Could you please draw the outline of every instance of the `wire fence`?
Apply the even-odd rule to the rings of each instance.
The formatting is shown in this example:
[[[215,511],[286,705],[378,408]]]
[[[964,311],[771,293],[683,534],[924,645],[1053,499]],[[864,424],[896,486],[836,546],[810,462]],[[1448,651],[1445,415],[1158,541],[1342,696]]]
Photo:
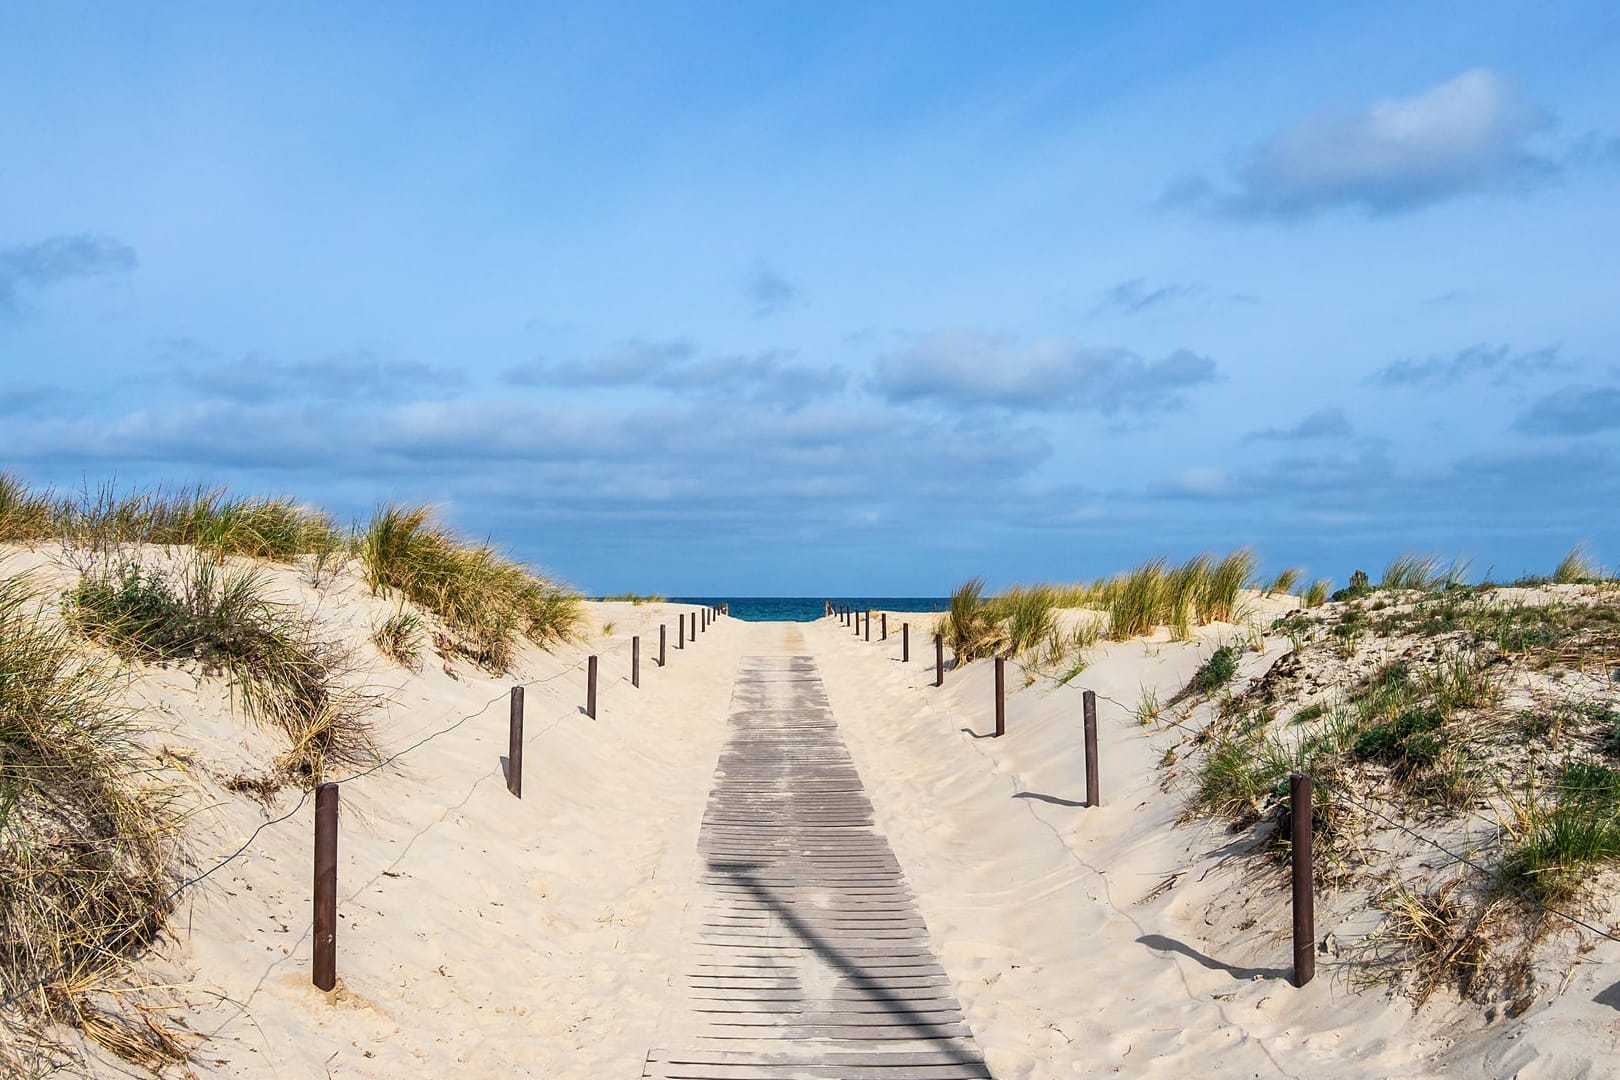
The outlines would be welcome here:
[[[236,860],[245,856],[262,833],[295,817],[312,798],[314,787],[302,788],[297,802],[288,810],[259,824],[241,845],[200,872],[179,882],[159,901],[100,940],[85,947],[79,955],[63,961],[48,973],[0,1001],[0,1011],[9,1009],[20,1001],[48,987],[66,972],[80,969],[94,957],[104,957],[116,963],[125,959],[113,951],[139,928],[148,925],[150,919],[170,911],[178,898]],[[536,689],[579,674],[578,667],[570,666],[548,676],[513,684],[505,691],[492,697],[476,710],[461,716],[361,770],[331,783],[335,786],[346,785],[365,778],[391,766],[407,755],[485,715],[498,703],[510,699],[512,688]],[[524,743],[538,739],[578,712],[559,713],[544,725],[525,736]],[[454,713],[446,713],[432,723],[442,723]],[[611,655],[624,651],[625,646],[618,646]]]

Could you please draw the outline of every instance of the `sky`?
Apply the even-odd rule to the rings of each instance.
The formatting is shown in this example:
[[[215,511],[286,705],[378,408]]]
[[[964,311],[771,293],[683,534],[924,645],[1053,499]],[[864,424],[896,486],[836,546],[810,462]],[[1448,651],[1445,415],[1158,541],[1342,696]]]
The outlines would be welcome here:
[[[720,595],[940,595],[973,574],[992,583],[1090,579],[1144,560],[1253,545],[1270,573],[1295,564],[1338,583],[1407,549],[1463,556],[1498,580],[1547,570],[1578,540],[1612,568],[1620,556],[1620,7],[1476,1],[1464,4],[951,3],[0,5],[0,469],[57,490],[201,484],[296,497],[352,520],[391,500],[434,503],[448,521],[585,590]]]

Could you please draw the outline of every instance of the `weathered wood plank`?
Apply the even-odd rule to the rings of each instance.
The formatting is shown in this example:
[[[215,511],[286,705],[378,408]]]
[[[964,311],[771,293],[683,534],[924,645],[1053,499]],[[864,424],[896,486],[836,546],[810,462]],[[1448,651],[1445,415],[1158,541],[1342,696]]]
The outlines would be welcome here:
[[[874,812],[831,712],[811,658],[749,658],[739,663],[728,741],[720,756],[698,846],[703,861],[697,878],[708,894],[692,928],[697,951],[681,981],[689,1003],[690,1028],[682,1040],[719,1049],[656,1052],[648,1057],[646,1076],[672,1078],[880,1077],[891,1080],[989,1077],[899,865],[886,840],[874,827]]]

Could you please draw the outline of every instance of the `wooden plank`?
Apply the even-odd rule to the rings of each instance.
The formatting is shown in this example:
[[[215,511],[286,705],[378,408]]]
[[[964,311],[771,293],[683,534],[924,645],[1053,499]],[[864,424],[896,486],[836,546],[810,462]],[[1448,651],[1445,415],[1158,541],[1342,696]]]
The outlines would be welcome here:
[[[748,658],[739,663],[728,742],[720,754],[698,845],[702,861],[698,878],[708,895],[691,929],[698,949],[682,980],[692,1021],[683,1042],[729,1048],[650,1053],[646,1076],[769,1079],[779,1077],[979,1078],[988,1076],[894,853],[874,825],[875,813],[832,715],[813,660],[802,658]]]

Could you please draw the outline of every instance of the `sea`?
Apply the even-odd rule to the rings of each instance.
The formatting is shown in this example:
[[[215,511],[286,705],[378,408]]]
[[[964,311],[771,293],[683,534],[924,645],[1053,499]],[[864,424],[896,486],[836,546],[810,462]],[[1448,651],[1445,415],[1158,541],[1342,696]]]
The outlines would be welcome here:
[[[930,613],[946,610],[950,602],[948,597],[765,597],[688,596],[670,598],[670,602],[702,606],[729,603],[731,617],[743,621],[774,621],[809,622],[823,618],[827,600],[859,610]]]

